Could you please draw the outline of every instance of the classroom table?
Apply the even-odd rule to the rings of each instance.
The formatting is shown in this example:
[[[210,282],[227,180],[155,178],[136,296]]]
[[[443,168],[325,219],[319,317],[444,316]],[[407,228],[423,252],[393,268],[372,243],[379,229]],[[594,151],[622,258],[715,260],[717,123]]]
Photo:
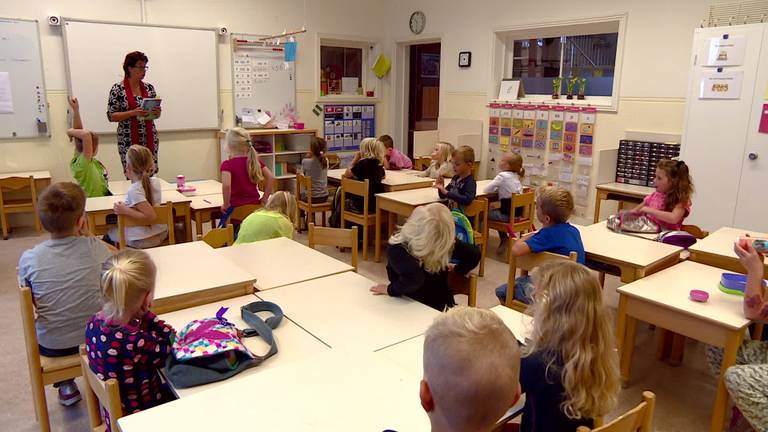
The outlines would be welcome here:
[[[90,228],[94,234],[102,233],[106,230],[96,228],[106,226],[106,216],[113,214],[114,203],[126,201],[126,195],[112,195],[101,197],[91,197],[86,199],[86,207],[85,209]],[[177,217],[181,216],[185,218],[186,241],[191,241],[191,210],[190,206],[191,198],[185,196],[174,190],[161,190],[161,196],[160,203],[172,202],[174,213]]]
[[[243,270],[233,263],[217,254],[215,250],[202,241],[191,242],[148,249],[144,251],[154,260],[157,270],[153,308],[158,315],[169,312],[253,293],[253,284],[255,279],[250,273]]]
[[[192,214],[191,218],[194,220],[196,229],[196,235],[202,235],[203,231],[202,227],[202,223],[211,221],[212,214],[217,211],[220,212],[223,204],[223,196],[220,192],[216,194],[206,195],[191,196],[191,201],[190,206]]]
[[[347,272],[256,293],[258,297],[279,304],[288,318],[335,350],[358,352],[372,351],[392,345],[422,334],[440,312],[406,297],[393,297],[386,295],[373,295],[369,290],[377,283],[354,272]]]
[[[108,182],[108,188],[112,195],[123,195],[127,194],[128,189],[133,182],[130,180],[114,180]],[[172,190],[176,190],[176,183],[170,183],[163,179],[158,177],[154,177],[159,180],[161,187],[161,191]]]
[[[587,259],[618,267],[621,271],[621,282],[629,283],[674,265],[680,261],[680,254],[684,248],[667,244],[646,240],[648,239],[613,232],[606,227],[604,222],[586,226],[574,225],[579,229]]]
[[[593,222],[598,222],[600,217],[601,200],[610,200],[627,201],[639,203],[648,195],[656,190],[652,187],[635,185],[612,182],[598,185],[596,187],[595,210]]]
[[[705,238],[700,240],[689,248],[691,260],[733,272],[744,273],[745,271],[733,249],[735,241],[740,236],[747,234],[754,237],[768,237],[768,234],[759,232],[745,230],[729,227],[723,227],[710,234]],[[765,271],[768,272],[768,260],[765,264]]]
[[[208,432],[218,430],[252,430],[305,432],[328,431],[427,431],[430,427],[429,419],[419,403],[420,379],[404,372],[393,364],[370,353],[352,354],[332,351],[278,367],[259,369],[245,377],[206,391],[121,418],[117,422],[122,432],[140,432],[154,430],[176,430]]]
[[[626,384],[629,380],[634,344],[636,321],[640,320],[711,345],[725,349],[716,394],[711,423],[711,431],[722,431],[729,397],[723,379],[725,370],[735,363],[737,349],[741,344],[745,329],[751,321],[744,317],[742,309],[742,297],[723,293],[718,288],[722,269],[690,261],[684,261],[672,267],[617,289],[620,295],[616,328],[617,346],[620,354],[622,382]],[[692,288],[709,292],[709,300],[705,304],[691,301],[688,294]]]
[[[386,170],[385,178],[381,181],[385,192],[423,188],[432,186],[434,180],[430,178],[417,176],[418,171],[408,170]],[[333,169],[328,171],[328,181],[332,184],[340,185],[342,176],[347,169]]]
[[[259,291],[270,290],[275,288],[354,270],[352,266],[288,238],[281,237],[277,238],[217,249],[215,254],[231,262],[243,270],[251,274]]]
[[[47,187],[51,184],[51,180],[52,178],[50,172],[46,170],[42,170],[38,171],[30,171],[16,172],[0,173],[0,179],[12,177],[22,177],[27,178],[32,176],[35,184],[35,188],[38,195]]]
[[[376,195],[377,204],[376,207],[376,221],[374,237],[374,243],[375,251],[374,258],[375,262],[379,262],[381,258],[381,227],[384,220],[383,219],[385,212],[387,216],[388,232],[387,239],[391,236],[397,221],[397,216],[409,217],[413,210],[417,207],[441,201],[436,188],[424,188],[382,193]],[[492,180],[482,180],[477,182],[477,190],[476,197],[481,197],[492,199],[496,196],[495,192],[487,193],[483,190]]]
[[[187,397],[198,393],[232,383],[233,381],[277,367],[283,367],[288,364],[317,356],[329,351],[330,348],[289,320],[284,318],[277,328],[272,331],[278,347],[277,353],[256,367],[248,369],[226,380],[199,386],[187,388],[177,388],[170,383],[171,388],[179,398]],[[158,316],[173,326],[177,332],[193,320],[215,316],[220,307],[228,307],[229,309],[224,316],[239,329],[249,328],[241,316],[240,307],[260,300],[252,294],[217,301],[203,305],[163,314]],[[256,355],[262,356],[268,352],[269,346],[261,337],[255,336],[242,339],[246,347]],[[263,314],[264,319],[271,314]]]
[[[182,192],[183,195],[190,197],[206,195],[221,194],[222,192],[222,185],[219,181],[215,180],[199,180],[197,181],[190,181],[186,182],[186,186],[192,186],[196,188],[196,190],[192,192]]]

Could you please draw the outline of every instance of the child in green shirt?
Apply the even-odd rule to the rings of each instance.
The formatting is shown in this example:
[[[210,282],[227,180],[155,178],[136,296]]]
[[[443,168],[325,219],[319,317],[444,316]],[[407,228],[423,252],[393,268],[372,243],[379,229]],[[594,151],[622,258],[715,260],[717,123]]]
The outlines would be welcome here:
[[[295,198],[290,192],[280,191],[271,195],[265,207],[264,208],[254,212],[244,219],[240,226],[235,245],[248,243],[280,237],[293,238],[294,222],[296,211],[296,202]]]
[[[70,97],[69,103],[73,111],[73,123],[72,128],[68,129],[67,133],[70,138],[74,138],[75,146],[75,152],[70,163],[70,168],[74,178],[84,190],[87,197],[96,197],[110,195],[108,188],[107,171],[102,163],[95,158],[98,148],[98,136],[94,133],[83,128],[82,122],[79,110],[79,103],[76,98]]]

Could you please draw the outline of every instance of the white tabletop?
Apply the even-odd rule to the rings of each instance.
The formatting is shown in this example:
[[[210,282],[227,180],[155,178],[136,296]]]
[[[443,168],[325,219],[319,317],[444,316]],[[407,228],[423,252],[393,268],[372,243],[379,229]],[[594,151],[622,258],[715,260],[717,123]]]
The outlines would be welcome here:
[[[382,184],[386,186],[398,186],[417,183],[429,184],[433,181],[432,179],[418,176],[419,171],[411,170],[385,170],[385,177],[382,181]],[[328,178],[337,182],[340,182],[347,169],[334,169],[328,170]]]
[[[155,262],[157,269],[155,300],[186,294],[247,283],[254,280],[253,276],[228,260],[215,253],[214,249],[202,241],[191,242],[148,249],[144,250]]]
[[[220,208],[223,204],[223,196],[220,192],[218,194],[191,196],[191,202],[190,207],[194,210],[198,210],[209,209],[213,208],[216,209]]]
[[[419,404],[419,378],[405,373],[394,365],[370,353],[350,355],[332,352],[278,367],[259,370],[242,379],[234,380],[226,386],[221,386],[119,419],[118,423],[122,432],[140,432],[152,430],[177,430],[209,432],[219,430],[252,430],[305,432],[328,431],[381,431],[389,429],[404,432],[430,430],[429,418]]]
[[[229,261],[250,274],[256,280],[255,285],[260,290],[266,290],[335,274],[355,270],[350,264],[338,260],[290,239],[282,237],[279,238],[217,249],[214,254]]]
[[[409,205],[416,206],[424,205],[440,201],[437,189],[431,188],[418,188],[420,189],[415,189],[391,192],[387,192],[378,194],[375,196]]]
[[[90,197],[86,199],[86,212],[105,211],[113,209],[115,203],[120,202],[124,202],[126,199],[126,195],[111,195],[113,196],[95,197]],[[161,196],[160,203],[163,204],[170,200],[174,204],[178,203],[191,202],[191,198],[184,196],[175,190],[161,190]]]
[[[738,329],[747,325],[751,321],[744,317],[742,308],[743,298],[739,296],[724,293],[719,290],[718,285],[724,270],[691,261],[684,261],[674,266],[626,285],[622,286],[617,289],[620,294],[640,299],[675,310],[734,329]],[[693,289],[702,290],[709,293],[709,299],[706,303],[695,302],[689,299],[689,292]]]
[[[595,187],[599,189],[615,192],[628,194],[636,196],[643,196],[648,195],[655,191],[654,187],[635,185],[620,183],[613,182],[611,183],[600,184]]]
[[[734,259],[738,259],[733,249],[736,239],[741,236],[748,234],[753,237],[768,237],[768,234],[754,231],[745,230],[729,227],[723,227],[711,233],[705,238],[700,240],[689,248],[688,250],[708,253]]]
[[[22,172],[16,172],[0,173],[0,179],[12,177],[27,177],[32,176],[36,180],[51,179],[51,175],[49,171],[24,171]]]
[[[191,395],[225,385],[253,374],[260,373],[271,368],[280,367],[290,363],[314,357],[330,350],[327,346],[289,320],[284,318],[273,333],[278,347],[278,352],[255,368],[247,369],[239,374],[224,381],[183,389],[172,387],[178,397],[187,397]],[[259,300],[255,295],[246,295],[230,299],[160,315],[160,318],[172,325],[178,332],[187,324],[193,320],[215,316],[220,307],[228,307],[225,317],[239,329],[249,328],[241,317],[240,307]],[[255,336],[242,339],[247,348],[257,355],[265,355],[269,349],[269,345],[261,337]],[[264,318],[272,315],[265,313]]]
[[[440,312],[406,297],[393,297],[385,295],[374,295],[368,290],[377,283],[353,272],[346,272],[335,275],[257,293],[258,297],[279,304],[290,319],[334,349],[355,352],[372,351],[392,345],[422,334]]]
[[[616,233],[608,229],[603,222],[588,226],[573,225],[579,229],[586,253],[617,262],[625,263],[639,267],[647,267],[672,255],[680,253],[684,248],[652,241],[642,238]]]
[[[219,181],[213,180],[201,180],[199,181],[190,181],[186,182],[186,186],[192,186],[196,188],[196,190],[192,192],[183,192],[183,195],[188,196],[196,196],[218,194],[222,194],[222,185]]]
[[[123,195],[127,194],[128,189],[133,181],[129,180],[114,180],[108,182],[108,188],[110,192],[114,195]],[[163,179],[159,177],[154,177],[160,180],[161,190],[176,190],[176,183],[170,183]]]

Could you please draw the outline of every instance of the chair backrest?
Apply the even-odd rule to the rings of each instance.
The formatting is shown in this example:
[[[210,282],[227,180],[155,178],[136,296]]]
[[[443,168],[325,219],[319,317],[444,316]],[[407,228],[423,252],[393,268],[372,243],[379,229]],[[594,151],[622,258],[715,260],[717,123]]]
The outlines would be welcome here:
[[[30,368],[42,369],[40,358],[39,347],[35,327],[35,312],[32,294],[30,287],[20,286],[20,301],[22,324],[23,329],[27,355]]]
[[[307,198],[307,202],[311,204],[311,196],[312,198],[311,189],[311,177],[307,177],[300,173],[297,173],[296,178],[296,189],[295,196],[298,201],[301,196],[301,192],[304,191]]]
[[[450,271],[448,274],[448,284],[454,295],[462,294],[468,296],[468,306],[472,307],[476,307],[477,303],[477,276],[471,273],[466,276],[458,274],[454,271]]]
[[[511,207],[510,214],[514,217],[517,208],[522,208],[521,219],[528,219],[532,220],[535,213],[535,192],[529,189],[528,191],[524,190],[523,193],[517,194],[513,194],[511,200]]]
[[[100,408],[102,405],[109,415],[113,430],[116,430],[117,420],[123,416],[119,389],[119,385],[116,379],[112,378],[106,381],[101,381],[89,367],[87,353],[84,345],[80,345],[80,363],[83,374],[83,378],[87,385],[84,390],[91,428],[95,429],[103,423]]]
[[[249,205],[244,205],[236,207],[235,208],[230,215],[229,220],[237,220],[241,221],[243,220],[252,213],[261,208],[262,208],[262,204],[247,204]]]
[[[118,215],[119,246],[121,250],[127,246],[127,242],[125,234],[125,230],[127,227],[138,226],[143,226],[159,224],[166,225],[168,233],[168,244],[175,244],[174,225],[173,204],[170,200],[164,204],[153,207],[155,212],[155,219],[149,222],[141,222],[124,215]]]
[[[346,194],[348,193],[352,195],[360,196],[363,200],[363,204],[362,215],[368,215],[369,201],[369,180],[360,181],[342,177],[341,184],[342,189],[341,204],[342,214],[346,211],[345,208]]]
[[[227,224],[226,228],[218,228],[212,229],[203,236],[198,235],[198,240],[204,241],[210,246],[214,248],[219,248],[234,245],[234,228],[232,224]]]
[[[422,156],[424,157],[418,157],[414,159],[413,168],[413,169],[422,171],[426,169],[430,166],[431,162],[431,157],[427,156]]]
[[[463,208],[463,212],[466,217],[472,221],[472,227],[474,231],[484,236],[487,227],[488,207],[488,201],[484,198],[476,198],[467,206]]]
[[[703,230],[699,227],[695,225],[682,225],[682,230],[692,235],[700,240],[706,238],[709,234],[709,232]]]
[[[525,311],[527,305],[514,299],[513,295],[517,270],[519,269],[525,274],[544,263],[551,261],[571,261],[576,262],[578,257],[577,252],[573,251],[567,256],[557,254],[549,252],[544,252],[528,254],[516,257],[512,254],[510,248],[509,261],[509,271],[508,278],[507,293],[505,305],[519,311]]]
[[[0,209],[1,211],[4,205],[3,191],[18,191],[27,188],[29,189],[31,198],[29,202],[33,204],[36,210],[37,206],[37,193],[33,176],[27,177],[9,177],[0,179]]]
[[[340,168],[341,164],[341,161],[338,155],[334,153],[328,153],[325,155],[328,160],[329,164],[328,168],[331,169],[336,169]]]
[[[351,248],[351,263],[355,270],[359,270],[357,261],[358,255],[358,227],[354,226],[350,229],[346,229],[323,227],[316,227],[314,223],[309,224],[308,246],[314,249],[316,245],[325,245]]]
[[[582,426],[577,429],[577,432],[652,432],[652,424],[655,405],[655,394],[649,391],[642,392],[642,402],[638,405],[609,423],[599,427],[592,429]]]

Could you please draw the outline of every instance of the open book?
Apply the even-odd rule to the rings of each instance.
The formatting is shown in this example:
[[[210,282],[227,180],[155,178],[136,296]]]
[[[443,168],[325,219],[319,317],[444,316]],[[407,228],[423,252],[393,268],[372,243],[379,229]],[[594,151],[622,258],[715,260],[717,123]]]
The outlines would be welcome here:
[[[141,109],[150,112],[145,116],[141,116],[137,117],[140,121],[151,120],[155,120],[158,116],[153,113],[152,110],[161,106],[162,99],[158,98],[146,98],[142,100]]]

